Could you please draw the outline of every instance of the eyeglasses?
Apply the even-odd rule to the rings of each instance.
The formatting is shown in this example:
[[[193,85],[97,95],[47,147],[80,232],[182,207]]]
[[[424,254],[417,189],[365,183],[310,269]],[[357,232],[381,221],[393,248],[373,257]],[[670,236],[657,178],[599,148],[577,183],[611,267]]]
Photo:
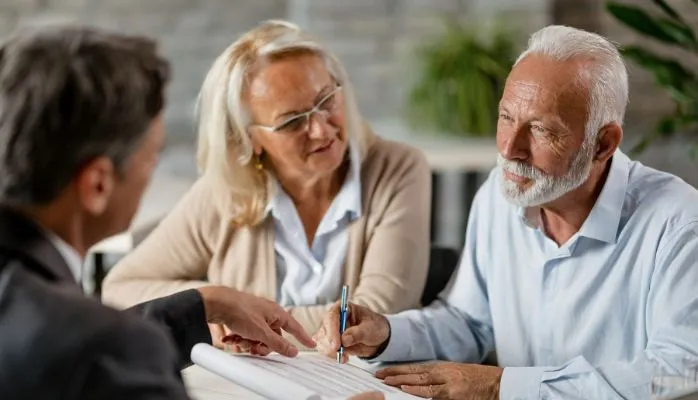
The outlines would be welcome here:
[[[259,128],[268,132],[284,134],[289,134],[305,132],[309,129],[311,116],[316,113],[327,119],[333,115],[337,107],[337,95],[342,89],[342,85],[337,85],[330,93],[325,96],[311,109],[305,112],[293,116],[275,126],[267,126],[254,124],[249,127]]]

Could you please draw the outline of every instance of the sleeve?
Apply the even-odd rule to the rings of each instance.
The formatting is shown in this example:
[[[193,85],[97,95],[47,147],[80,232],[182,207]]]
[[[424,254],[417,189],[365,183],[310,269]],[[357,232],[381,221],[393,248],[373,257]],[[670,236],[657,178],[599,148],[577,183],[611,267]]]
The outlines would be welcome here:
[[[439,359],[462,362],[482,362],[494,348],[494,340],[487,289],[487,276],[477,256],[478,225],[487,222],[481,220],[478,210],[488,203],[488,185],[486,182],[475,197],[468,221],[465,244],[459,265],[448,284],[437,300],[423,310],[411,310],[387,317],[391,327],[391,335],[387,348],[373,361],[404,362]]]
[[[351,301],[380,313],[393,313],[418,306],[426,280],[428,269],[431,204],[431,172],[425,157],[417,150],[412,150],[394,185],[390,190],[390,198],[380,221],[373,230],[364,255],[358,286],[352,290]],[[316,330],[320,325],[329,305],[320,305],[307,307],[290,307],[291,315],[310,331]]]
[[[127,310],[127,312],[135,313],[163,327],[170,335],[178,351],[180,369],[191,363],[190,358],[191,350],[195,344],[200,343],[211,344],[210,332],[207,324],[205,307],[200,292],[191,288],[190,290],[139,304]]]
[[[145,239],[142,243],[115,265],[105,279],[102,296],[102,300],[107,304],[121,308],[129,307],[138,303],[182,291],[208,285],[207,278],[208,266],[212,257],[212,248],[209,242],[219,223],[215,213],[208,182],[201,177],[177,205]]]
[[[636,399],[649,397],[653,371],[657,365],[671,375],[682,375],[686,367],[698,362],[698,286],[698,220],[687,224],[668,237],[664,246],[658,251],[646,305],[648,343],[644,351],[638,354],[629,362],[618,362],[601,365],[592,365],[583,357],[574,358],[563,365],[547,367],[505,368],[500,387],[500,399],[541,398]]]
[[[71,398],[110,400],[125,399],[135,400],[144,399],[152,400],[189,399],[177,366],[176,357],[167,336],[155,327],[136,319],[125,323],[113,324],[92,339],[86,347],[73,374],[78,384],[73,387],[74,394]]]

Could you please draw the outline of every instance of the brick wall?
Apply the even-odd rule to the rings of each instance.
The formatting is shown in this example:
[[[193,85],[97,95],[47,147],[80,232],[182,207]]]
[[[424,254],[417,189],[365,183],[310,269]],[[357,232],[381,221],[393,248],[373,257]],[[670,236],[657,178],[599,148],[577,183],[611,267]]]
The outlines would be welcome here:
[[[499,1],[467,0],[313,0],[306,3],[305,26],[317,35],[343,61],[356,88],[360,108],[367,118],[376,119],[398,117],[402,112],[404,96],[413,75],[415,48],[441,31],[444,17],[454,18],[486,28],[490,16],[504,16],[508,21],[515,20],[510,26],[518,28],[525,36],[533,29],[544,25],[548,19],[543,6],[545,1],[533,0]],[[516,18],[506,18],[507,14]]]
[[[153,36],[159,40],[165,54],[173,61],[175,77],[170,90],[167,120],[171,141],[190,145],[194,144],[193,107],[195,98],[204,76],[216,55],[240,34],[262,20],[273,18],[290,18],[316,34],[342,59],[356,88],[360,108],[369,119],[397,118],[401,113],[404,94],[410,83],[414,64],[413,51],[416,46],[440,30],[442,16],[455,17],[486,28],[491,16],[499,16],[521,33],[516,39],[522,46],[531,32],[551,22],[563,23],[600,32],[623,44],[636,43],[642,39],[610,18],[603,9],[603,0],[163,0],[0,0],[0,35],[5,34],[23,20],[39,17],[67,17],[106,27]],[[626,143],[632,143],[641,133],[649,131],[659,117],[671,109],[671,103],[666,95],[654,85],[650,75],[631,64],[631,102],[628,109]],[[654,166],[677,173],[698,185],[698,173],[693,174],[695,162],[685,156],[685,142],[673,141],[655,147],[641,158]],[[690,0],[672,0],[674,4],[688,20],[698,24],[698,7]],[[627,2],[652,6],[648,0],[623,0]]]
[[[165,53],[173,62],[175,77],[170,89],[167,119],[171,139],[176,142],[193,142],[192,111],[196,94],[207,70],[216,56],[241,33],[262,20],[273,18],[290,18],[315,33],[342,59],[356,88],[361,110],[370,118],[390,118],[400,115],[403,95],[409,81],[414,47],[439,30],[443,15],[482,22],[481,15],[503,11],[516,14],[517,23],[533,21],[536,28],[544,24],[548,18],[540,7],[548,0],[253,0],[0,0],[0,35],[6,33],[22,21],[31,18],[70,18],[104,27],[153,36],[159,40]],[[522,29],[522,39],[532,30],[528,25]]]
[[[0,35],[5,34],[24,20],[38,18],[69,18],[103,27],[152,36],[158,40],[164,52],[173,62],[174,79],[169,91],[169,101],[167,113],[167,121],[171,139],[176,142],[184,140],[193,143],[193,108],[195,99],[206,72],[217,55],[241,33],[252,27],[259,21],[271,18],[286,18],[288,2],[284,0],[66,0],[0,0]]]

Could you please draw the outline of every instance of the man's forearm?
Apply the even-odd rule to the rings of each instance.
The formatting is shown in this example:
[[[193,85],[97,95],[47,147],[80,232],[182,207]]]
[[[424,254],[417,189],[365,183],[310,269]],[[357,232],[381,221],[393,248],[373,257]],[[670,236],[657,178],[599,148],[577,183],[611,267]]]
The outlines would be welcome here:
[[[593,366],[581,355],[560,366],[540,367],[505,367],[500,386],[500,399],[537,398],[581,398],[605,400],[648,398],[652,373],[651,362],[644,353],[631,362],[619,362],[598,366]]]
[[[428,307],[420,310],[410,310],[387,317],[390,323],[391,339],[383,352],[372,360],[382,362],[403,362],[429,360],[436,359],[463,362],[480,362],[493,349],[493,338],[490,329],[471,320],[466,315],[456,308],[449,306],[438,300]]]
[[[193,346],[198,343],[212,343],[207,323],[206,311],[202,297],[198,290],[192,289],[139,304],[126,310],[128,312],[137,313],[150,320],[155,322],[167,330],[179,353],[180,369],[191,363],[190,358],[190,353]]]

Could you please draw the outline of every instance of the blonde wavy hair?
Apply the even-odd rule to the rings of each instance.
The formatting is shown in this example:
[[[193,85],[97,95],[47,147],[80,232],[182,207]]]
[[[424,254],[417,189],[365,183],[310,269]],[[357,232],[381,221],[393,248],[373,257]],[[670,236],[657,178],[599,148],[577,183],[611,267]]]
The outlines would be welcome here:
[[[243,35],[218,56],[206,76],[197,100],[198,138],[197,163],[200,174],[214,181],[215,192],[220,194],[219,198],[211,200],[222,202],[222,206],[231,212],[233,223],[240,226],[255,225],[263,220],[271,194],[269,171],[261,172],[254,167],[252,142],[247,129],[250,119],[242,100],[245,91],[255,67],[261,62],[292,55],[313,53],[323,59],[330,75],[343,87],[346,136],[359,148],[359,154],[363,159],[368,145],[369,133],[364,127],[346,71],[338,59],[311,36],[292,23],[279,20],[271,20],[262,23]]]

